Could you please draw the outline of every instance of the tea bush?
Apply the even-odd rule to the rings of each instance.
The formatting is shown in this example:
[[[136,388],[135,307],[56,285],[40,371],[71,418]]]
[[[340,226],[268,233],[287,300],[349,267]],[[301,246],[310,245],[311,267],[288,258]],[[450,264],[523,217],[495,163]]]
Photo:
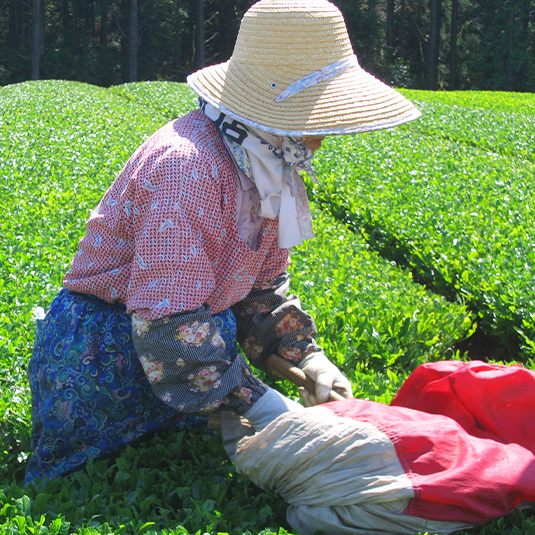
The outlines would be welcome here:
[[[33,308],[40,306],[45,308],[60,286],[78,241],[81,237],[89,212],[136,146],[167,119],[159,114],[117,97],[109,91],[89,85],[70,82],[46,81],[19,84],[2,88],[0,92],[0,189],[5,214],[0,223],[0,263],[3,269],[0,290],[0,406],[3,410],[2,441],[9,462],[0,462],[0,474],[18,472],[29,449],[29,395],[24,372],[33,341]]]
[[[519,110],[502,121],[505,112],[484,109],[485,113],[449,105],[445,95],[442,104],[427,105],[424,100],[419,107],[428,112],[419,120],[393,130],[358,136],[329,140],[326,158],[319,162],[323,177],[313,193],[336,217],[349,223],[383,254],[412,269],[416,278],[451,299],[462,297],[478,315],[480,323],[486,332],[500,337],[514,355],[520,347],[527,359],[535,353],[535,302],[533,294],[535,271],[534,199],[532,184],[535,168],[532,157],[535,153],[535,114]],[[533,103],[535,96],[525,98]]]
[[[159,433],[146,437],[108,458],[89,463],[85,469],[53,481],[41,480],[26,487],[20,486],[29,453],[30,401],[25,371],[33,343],[33,308],[46,307],[54,296],[85,229],[86,218],[131,153],[151,133],[167,121],[195,106],[195,95],[183,85],[161,82],[128,84],[107,89],[72,82],[41,81],[0,88],[0,184],[4,213],[0,226],[0,423],[0,531],[11,534],[86,535],[224,533],[236,534],[289,535],[281,499],[260,490],[234,472],[217,435],[199,431]],[[358,396],[388,403],[411,370],[425,360],[464,357],[455,351],[455,342],[471,335],[474,319],[462,302],[463,295],[482,318],[495,302],[496,316],[517,300],[509,299],[511,283],[522,266],[530,262],[524,242],[531,239],[525,225],[529,215],[530,192],[523,164],[532,165],[528,127],[518,137],[520,155],[515,160],[505,135],[498,134],[492,154],[476,132],[486,124],[451,125],[445,117],[452,106],[438,94],[412,91],[435,118],[391,132],[330,140],[315,160],[321,185],[313,194],[315,240],[305,243],[293,251],[292,288],[317,319],[320,343],[348,374]],[[517,512],[470,533],[490,535],[501,533],[535,534],[535,523]],[[479,284],[473,268],[487,262],[495,293],[486,290],[481,307],[474,288]],[[393,259],[406,262],[415,272],[435,281],[434,289],[452,300],[424,289]],[[478,96],[456,96],[456,101],[475,122]],[[493,105],[503,112],[510,111],[508,95],[500,95]],[[390,250],[390,259],[381,258],[374,250],[378,243]],[[457,216],[437,210],[437,204],[458,211]],[[514,242],[519,256],[505,262]],[[296,390],[286,382],[279,385],[293,396]],[[441,192],[440,175],[450,189]],[[460,195],[469,208],[453,201]],[[495,184],[484,178],[489,168]],[[498,126],[507,115],[495,115]],[[459,235],[450,230],[457,220]],[[461,188],[464,178],[472,188]],[[453,164],[452,153],[462,160]],[[526,267],[525,285],[531,275]],[[530,118],[520,114],[528,126]]]
[[[472,330],[472,319],[464,306],[452,303],[414,283],[410,272],[403,270],[379,257],[358,235],[354,235],[346,226],[335,221],[312,204],[316,237],[295,248],[292,258],[293,288],[315,319],[320,333],[319,341],[329,355],[350,375],[353,370],[376,370],[384,373],[392,368],[410,371],[425,361],[452,358],[454,343],[470,335]]]
[[[159,111],[166,116],[170,120],[180,116],[188,110],[196,108],[198,97],[184,85],[171,82],[136,82],[110,88],[115,93],[129,99],[137,105],[142,105],[154,111]]]

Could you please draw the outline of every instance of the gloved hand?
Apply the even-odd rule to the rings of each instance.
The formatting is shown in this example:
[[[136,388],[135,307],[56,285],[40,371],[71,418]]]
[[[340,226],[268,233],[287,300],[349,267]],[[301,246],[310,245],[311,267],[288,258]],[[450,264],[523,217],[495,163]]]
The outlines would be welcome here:
[[[350,382],[330,360],[322,353],[312,353],[304,358],[299,364],[300,369],[315,382],[315,393],[311,393],[302,388],[298,389],[305,406],[312,406],[328,401],[330,391],[333,390],[337,392],[345,398],[352,398],[352,388]]]

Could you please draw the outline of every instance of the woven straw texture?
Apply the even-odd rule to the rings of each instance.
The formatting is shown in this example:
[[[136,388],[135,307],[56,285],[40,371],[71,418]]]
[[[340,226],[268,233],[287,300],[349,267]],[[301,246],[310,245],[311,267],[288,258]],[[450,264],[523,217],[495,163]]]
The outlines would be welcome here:
[[[353,52],[344,21],[339,9],[326,0],[261,0],[250,8],[243,18],[233,54],[229,61],[202,69],[188,77],[188,84],[203,98],[231,116],[248,124],[280,135],[319,135],[353,133],[390,127],[414,119],[420,115],[414,106],[398,92],[390,88],[356,65],[345,71],[300,91],[283,101],[276,102],[277,96],[291,84],[332,64],[351,57]]]

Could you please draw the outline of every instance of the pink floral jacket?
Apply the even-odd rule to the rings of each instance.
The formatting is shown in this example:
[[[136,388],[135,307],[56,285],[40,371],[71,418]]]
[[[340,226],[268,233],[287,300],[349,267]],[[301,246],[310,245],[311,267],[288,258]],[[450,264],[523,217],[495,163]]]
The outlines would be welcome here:
[[[297,363],[305,354],[320,350],[315,343],[315,326],[309,315],[302,311],[297,298],[287,294],[289,251],[278,247],[277,220],[264,220],[253,250],[242,238],[237,226],[239,185],[236,166],[213,122],[198,110],[166,125],[154,134],[134,153],[89,218],[86,233],[63,283],[72,291],[94,295],[107,301],[123,303],[133,318],[134,341],[140,360],[157,395],[179,411],[190,413],[206,413],[225,405],[243,414],[265,390],[264,385],[254,377],[242,355],[229,356],[211,315],[232,307],[237,323],[237,337],[245,354],[259,367],[273,351]]]

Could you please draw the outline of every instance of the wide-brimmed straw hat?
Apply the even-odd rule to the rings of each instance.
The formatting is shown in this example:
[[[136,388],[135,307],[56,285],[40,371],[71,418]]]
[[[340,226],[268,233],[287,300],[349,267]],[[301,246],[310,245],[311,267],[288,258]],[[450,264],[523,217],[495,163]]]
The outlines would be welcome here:
[[[187,80],[189,86],[202,98],[230,116],[250,125],[278,135],[320,135],[357,133],[395,126],[419,117],[421,113],[406,98],[365,71],[360,67],[351,45],[343,17],[337,7],[325,0],[259,0],[244,15],[232,56],[229,61],[204,68],[190,75]]]

